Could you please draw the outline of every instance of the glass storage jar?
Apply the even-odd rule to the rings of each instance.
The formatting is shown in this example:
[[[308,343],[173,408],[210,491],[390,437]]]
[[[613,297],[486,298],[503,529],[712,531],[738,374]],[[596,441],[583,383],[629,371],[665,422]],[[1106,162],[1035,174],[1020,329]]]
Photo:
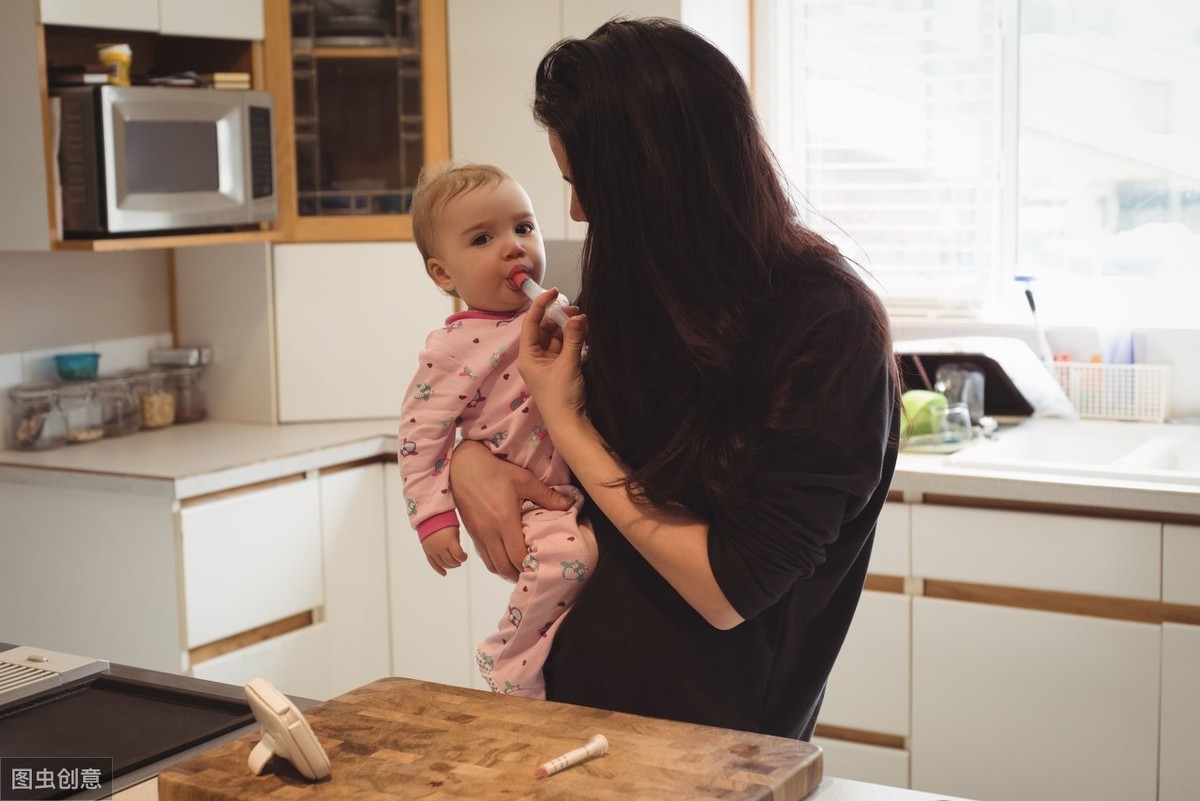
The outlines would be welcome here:
[[[59,404],[67,424],[67,443],[79,443],[90,442],[103,437],[104,433],[101,407],[93,381],[66,382],[58,387]]]
[[[101,405],[104,434],[108,437],[121,436],[137,432],[140,427],[140,407],[127,375],[100,376],[96,382],[97,395]]]
[[[132,380],[135,395],[138,399],[141,428],[149,430],[159,429],[171,425],[175,420],[175,398],[168,383],[165,371],[153,370],[136,374]]]
[[[8,442],[11,447],[21,450],[37,450],[53,448],[65,444],[67,437],[67,424],[58,402],[55,384],[17,386],[9,391],[10,403],[8,417]]]
[[[175,398],[175,423],[183,423],[201,420],[207,416],[206,400],[202,380],[203,367],[198,366],[186,366],[167,370],[167,380]]]

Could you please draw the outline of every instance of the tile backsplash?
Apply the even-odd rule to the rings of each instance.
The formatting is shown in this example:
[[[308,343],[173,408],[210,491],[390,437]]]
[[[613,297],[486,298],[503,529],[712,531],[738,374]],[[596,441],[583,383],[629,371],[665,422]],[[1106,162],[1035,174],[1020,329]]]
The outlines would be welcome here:
[[[54,359],[55,354],[74,352],[96,352],[100,354],[99,371],[102,375],[129,369],[140,369],[148,366],[149,350],[158,347],[172,347],[173,338],[170,332],[156,334],[113,340],[97,341],[30,351],[10,353],[0,353],[0,418],[7,425],[9,400],[7,391],[21,384],[40,383],[58,380]]]

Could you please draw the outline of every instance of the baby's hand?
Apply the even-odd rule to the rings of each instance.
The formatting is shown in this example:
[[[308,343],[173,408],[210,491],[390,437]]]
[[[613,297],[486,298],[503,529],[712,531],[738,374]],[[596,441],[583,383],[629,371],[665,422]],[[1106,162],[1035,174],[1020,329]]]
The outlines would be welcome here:
[[[447,576],[447,570],[460,566],[467,558],[465,551],[460,547],[458,527],[452,526],[437,530],[423,540],[421,544],[430,566],[441,576]]]

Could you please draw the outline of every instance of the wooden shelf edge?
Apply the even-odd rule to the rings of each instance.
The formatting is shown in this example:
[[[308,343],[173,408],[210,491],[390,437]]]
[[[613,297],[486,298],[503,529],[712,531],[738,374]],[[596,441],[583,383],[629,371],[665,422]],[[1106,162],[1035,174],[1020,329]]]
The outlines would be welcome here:
[[[276,242],[282,240],[281,232],[271,230],[257,231],[225,232],[163,235],[159,236],[81,240],[61,240],[52,243],[52,250],[59,251],[108,252],[155,249],[169,249],[202,245],[233,244],[251,242]]]

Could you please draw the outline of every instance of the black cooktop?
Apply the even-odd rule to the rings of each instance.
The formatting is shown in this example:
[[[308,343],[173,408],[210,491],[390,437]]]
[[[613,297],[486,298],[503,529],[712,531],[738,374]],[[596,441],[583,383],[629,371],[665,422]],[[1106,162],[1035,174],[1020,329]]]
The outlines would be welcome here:
[[[217,684],[213,693],[203,686],[211,683],[147,671],[123,670],[117,666],[107,671],[0,706],[0,798],[48,798],[87,797],[54,780],[60,771],[80,766],[100,766],[105,793],[111,793],[122,777],[165,758],[252,724],[255,720],[246,699]],[[149,680],[119,673],[141,674]],[[40,769],[46,781],[37,781]],[[166,681],[153,680],[160,674]]]

